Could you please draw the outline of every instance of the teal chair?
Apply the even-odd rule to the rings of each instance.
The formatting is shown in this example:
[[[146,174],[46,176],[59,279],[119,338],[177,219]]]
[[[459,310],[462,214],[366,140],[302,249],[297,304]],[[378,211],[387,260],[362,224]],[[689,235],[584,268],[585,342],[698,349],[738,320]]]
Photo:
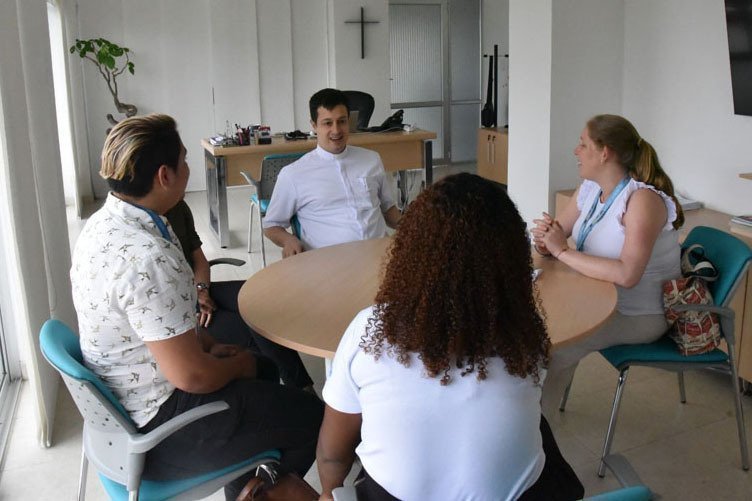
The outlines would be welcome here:
[[[192,500],[207,497],[231,481],[262,464],[279,461],[280,455],[278,451],[266,451],[239,463],[194,477],[170,481],[150,481],[141,479],[146,453],[171,434],[198,419],[229,408],[228,403],[220,401],[203,405],[177,416],[146,434],[140,434],[125,409],[105,384],[94,373],[84,366],[78,338],[67,325],[57,320],[48,320],[43,326],[40,333],[40,347],[45,358],[60,373],[74,400],[84,420],[82,456],[78,495],[78,500],[84,500],[88,465],[89,460],[95,466],[106,492],[112,500],[139,500],[145,501],[173,499]]]
[[[618,454],[613,454],[602,459],[603,464],[611,471],[619,482],[622,488],[585,498],[585,501],[648,501],[653,499],[653,495],[649,488],[645,486],[640,478],[629,462],[622,456]]]
[[[653,499],[651,492],[646,486],[640,485],[638,486],[625,487],[617,490],[606,492],[601,494],[586,498],[585,501],[648,501]]]
[[[252,250],[252,238],[254,215],[254,210],[258,215],[258,221],[261,245],[263,266],[266,267],[265,249],[262,222],[262,220],[265,215],[280,171],[286,166],[300,158],[305,153],[295,153],[291,154],[278,154],[268,155],[263,158],[258,182],[249,173],[242,171],[240,173],[248,184],[253,186],[255,189],[250,198],[248,236],[248,245],[247,250],[249,254]]]
[[[678,376],[681,403],[686,403],[683,371],[706,369],[721,369],[730,373],[732,392],[735,408],[743,471],[749,469],[748,449],[741,398],[741,391],[735,359],[734,312],[728,307],[735,291],[744,278],[752,260],[752,250],[742,241],[726,232],[708,227],[698,226],[690,232],[683,244],[685,248],[697,243],[704,247],[706,256],[715,266],[719,273],[718,281],[707,283],[717,305],[682,305],[677,308],[683,310],[713,311],[719,315],[721,322],[721,332],[726,341],[728,352],[716,349],[704,354],[685,357],[679,353],[674,343],[667,335],[652,343],[614,346],[599,351],[602,356],[620,372],[610,419],[603,448],[602,458],[609,455],[613,441],[618,413],[629,368],[633,366],[653,367],[675,372]],[[564,411],[571,384],[571,380],[560,404],[560,410]],[[604,477],[604,463],[602,459],[598,469],[598,475]]]

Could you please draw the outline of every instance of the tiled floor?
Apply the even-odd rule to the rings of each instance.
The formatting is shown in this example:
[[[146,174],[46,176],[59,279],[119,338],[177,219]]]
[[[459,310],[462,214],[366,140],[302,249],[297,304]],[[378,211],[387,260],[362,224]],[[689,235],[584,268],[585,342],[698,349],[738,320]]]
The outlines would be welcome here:
[[[626,389],[613,450],[626,456],[648,486],[666,500],[752,500],[752,474],[741,471],[734,412],[727,375],[708,372],[686,374],[688,404],[679,404],[676,376],[658,370],[632,369]],[[23,389],[3,470],[0,477],[0,500],[75,499],[79,466],[81,420],[67,392],[61,386],[53,448],[41,449],[37,442],[30,391]],[[575,469],[590,495],[616,488],[618,484],[610,473],[602,480],[595,473],[610,410],[617,373],[598,355],[592,355],[583,360],[578,370],[566,412],[551,420],[560,448]],[[204,250],[209,258],[224,256],[237,257],[248,261],[243,267],[221,266],[213,268],[214,279],[244,279],[261,267],[261,257],[257,239],[252,255],[246,253],[248,207],[245,188],[231,188],[229,194],[231,248],[219,249],[207,226],[205,193],[189,193],[185,198],[194,210],[198,230],[204,240]],[[323,362],[312,357],[302,356],[320,392],[323,382]],[[102,500],[106,497],[94,473],[90,470],[86,493],[89,500]],[[747,433],[752,436],[752,398],[744,396],[744,409],[747,416]],[[280,251],[267,240],[267,259],[270,263],[280,258]],[[315,466],[306,478],[315,486],[319,486]],[[75,239],[82,224],[74,221],[71,225],[71,238]],[[447,172],[446,168],[437,167],[437,178]],[[208,499],[216,500],[224,499],[220,491]],[[473,170],[469,167],[450,170]]]

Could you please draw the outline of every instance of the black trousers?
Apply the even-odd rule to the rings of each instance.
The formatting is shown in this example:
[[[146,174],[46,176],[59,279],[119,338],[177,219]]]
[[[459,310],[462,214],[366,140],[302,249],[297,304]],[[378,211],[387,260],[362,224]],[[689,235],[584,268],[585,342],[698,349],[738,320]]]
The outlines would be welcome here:
[[[546,458],[543,470],[537,481],[520,496],[519,501],[533,501],[540,500],[563,501],[581,500],[584,496],[584,487],[574,471],[560,452],[551,429],[545,417],[541,414],[540,428],[543,448]]]
[[[143,478],[151,480],[180,479],[219,469],[240,462],[266,450],[277,449],[281,451],[282,471],[293,471],[304,476],[314,461],[318,434],[323,416],[323,404],[316,396],[293,387],[280,385],[278,379],[274,381],[244,379],[234,381],[217,392],[206,394],[191,394],[176,389],[172,395],[160,408],[157,415],[139,431],[146,433],[175,416],[205,403],[221,400],[229,403],[229,409],[200,419],[188,425],[166,439],[147,454]],[[225,486],[225,498],[233,501],[255,472],[251,471]],[[264,377],[275,377],[275,371],[262,370]]]
[[[583,499],[584,493],[584,488],[573,470],[561,454],[550,427],[545,418],[541,415],[540,431],[542,436],[543,448],[546,458],[543,470],[537,481],[518,498],[519,501],[570,501]],[[357,501],[400,501],[395,497],[391,495],[363,470],[362,479],[356,486]],[[404,473],[409,475],[409,471]]]
[[[238,305],[238,295],[244,281],[224,281],[222,282],[212,282],[209,290],[217,308],[207,329],[211,336],[219,342],[238,345],[248,348],[269,358],[277,365],[281,378],[285,384],[299,388],[310,387],[313,383],[297,352],[288,348],[281,346],[265,338],[251,329],[241,317]]]

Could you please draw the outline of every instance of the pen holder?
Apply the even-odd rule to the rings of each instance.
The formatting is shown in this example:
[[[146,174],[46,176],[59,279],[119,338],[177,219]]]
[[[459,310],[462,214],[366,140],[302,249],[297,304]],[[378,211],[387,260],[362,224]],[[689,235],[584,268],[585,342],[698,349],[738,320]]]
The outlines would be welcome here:
[[[236,133],[238,144],[241,145],[250,145],[250,128],[239,128]]]

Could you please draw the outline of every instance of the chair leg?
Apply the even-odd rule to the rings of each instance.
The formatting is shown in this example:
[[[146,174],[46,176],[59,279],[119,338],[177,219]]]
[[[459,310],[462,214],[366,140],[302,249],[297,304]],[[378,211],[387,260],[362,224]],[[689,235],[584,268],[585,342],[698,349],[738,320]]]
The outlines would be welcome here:
[[[262,219],[262,215],[259,207],[258,211],[259,219],[258,217],[259,223],[259,232],[261,244],[262,258],[262,263],[263,267],[266,267],[265,243],[265,239],[263,230]]]
[[[88,468],[88,460],[85,453],[83,445],[82,446],[80,470],[78,491],[78,501],[84,501],[85,499],[86,488]]]
[[[629,368],[628,366],[620,371],[618,382],[614,398],[611,415],[604,444],[600,463],[597,471],[597,475],[602,478],[605,476],[606,465],[604,461],[604,458],[609,455],[614,436],[618,413]]]
[[[565,411],[565,407],[570,393],[574,378],[575,371],[573,371],[572,376],[565,390],[560,402],[559,410],[560,412],[564,412]]]
[[[682,404],[686,404],[686,395],[685,388],[684,375],[683,371],[681,371],[677,373],[679,387],[680,397],[680,401]]]
[[[741,390],[736,365],[733,361],[734,353],[733,349],[729,349],[729,355],[731,372],[732,384],[736,414],[738,433],[740,446],[742,469],[746,471],[749,470],[749,457],[748,446],[744,421],[743,409],[741,399]]]
[[[248,235],[247,252],[250,254],[252,250],[252,240],[253,218],[253,213],[255,204],[250,202],[249,207],[249,216],[248,231]]]

